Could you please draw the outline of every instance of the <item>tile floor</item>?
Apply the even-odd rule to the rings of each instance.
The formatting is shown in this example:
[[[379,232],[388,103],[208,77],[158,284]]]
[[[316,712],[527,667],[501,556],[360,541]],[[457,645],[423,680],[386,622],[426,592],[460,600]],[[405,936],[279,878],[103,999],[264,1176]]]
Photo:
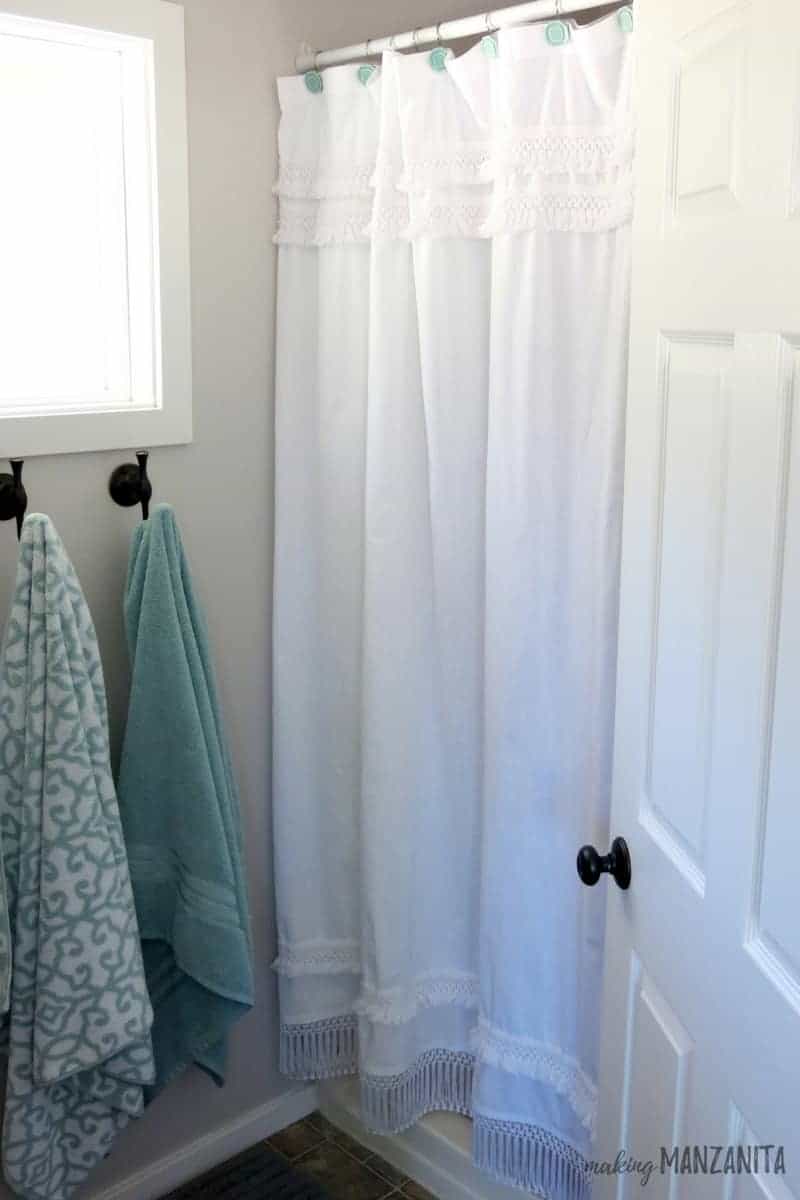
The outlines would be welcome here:
[[[296,1170],[306,1172],[316,1178],[332,1200],[385,1200],[388,1196],[396,1200],[436,1200],[433,1195],[329,1122],[319,1112],[290,1126],[268,1139],[268,1144],[292,1163]]]

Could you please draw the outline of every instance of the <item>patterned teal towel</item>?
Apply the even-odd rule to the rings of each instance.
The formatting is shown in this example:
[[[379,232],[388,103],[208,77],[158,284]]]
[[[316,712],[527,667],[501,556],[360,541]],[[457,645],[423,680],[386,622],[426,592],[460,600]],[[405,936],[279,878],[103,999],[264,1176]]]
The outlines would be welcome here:
[[[13,959],[8,1036],[8,1073],[3,1132],[3,1167],[7,1182],[18,1195],[33,1200],[66,1200],[107,1153],[116,1135],[143,1109],[143,1085],[154,1077],[150,1031],[152,1012],[146,991],[135,912],[109,757],[105,692],[95,630],[74,569],[49,518],[34,513],[26,518],[22,533],[13,605],[4,639],[0,669],[0,812]]]
[[[254,997],[249,917],[244,875],[238,802],[216,692],[205,623],[194,593],[175,517],[170,506],[158,505],[133,534],[125,600],[125,614],[132,668],[131,691],[118,786],[149,989],[155,1013],[153,1032],[157,1079],[148,1099],[192,1062],[205,1069],[220,1086],[224,1081],[227,1035],[231,1025],[252,1007]]]

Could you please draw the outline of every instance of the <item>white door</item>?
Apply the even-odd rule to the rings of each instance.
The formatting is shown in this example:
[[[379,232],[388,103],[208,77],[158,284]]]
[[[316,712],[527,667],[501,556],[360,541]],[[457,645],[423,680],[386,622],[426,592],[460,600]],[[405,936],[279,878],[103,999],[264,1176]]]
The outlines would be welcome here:
[[[636,198],[618,701],[612,833],[628,839],[634,880],[626,893],[604,878],[609,893],[597,1160],[613,1160],[620,1150],[656,1168],[645,1190],[638,1174],[598,1177],[595,1196],[800,1200],[800,0],[636,0],[638,67]],[[766,1174],[747,1176],[661,1173],[661,1147],[783,1145],[786,1175]]]

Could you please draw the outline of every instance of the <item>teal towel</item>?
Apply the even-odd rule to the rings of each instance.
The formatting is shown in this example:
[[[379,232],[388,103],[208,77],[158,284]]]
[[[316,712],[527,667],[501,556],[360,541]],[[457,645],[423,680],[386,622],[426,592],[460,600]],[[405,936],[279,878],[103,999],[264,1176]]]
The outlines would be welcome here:
[[[133,534],[124,607],[132,671],[130,700],[119,774],[118,791],[141,935],[147,980],[155,1015],[153,1029],[157,1076],[147,1100],[192,1062],[205,1069],[220,1086],[224,1081],[228,1030],[254,1003],[251,941],[238,803],[217,696],[205,622],[196,598],[174,513],[168,505],[158,505]]]
[[[117,1135],[144,1108],[143,1086],[155,1077],[149,1032],[153,1016],[146,989],[135,910],[110,764],[105,690],[95,631],[79,582],[54,526],[46,516],[30,514],[22,530],[13,603],[4,638],[0,668],[0,809],[13,960],[8,1028],[8,1070],[3,1128],[3,1167],[6,1180],[16,1194],[29,1200],[68,1200],[93,1168],[106,1155]]]

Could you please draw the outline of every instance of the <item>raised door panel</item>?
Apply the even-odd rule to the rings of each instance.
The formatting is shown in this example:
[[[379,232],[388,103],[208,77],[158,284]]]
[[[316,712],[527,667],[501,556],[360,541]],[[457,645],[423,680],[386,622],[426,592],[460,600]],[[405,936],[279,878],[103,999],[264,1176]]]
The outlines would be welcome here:
[[[741,176],[746,149],[745,138],[749,51],[746,21],[749,11],[749,3],[736,3],[684,35],[674,46],[672,90],[669,132],[668,194],[666,207],[672,229],[697,231],[704,226],[737,217],[741,209]]]
[[[776,509],[776,552],[773,565],[772,660],[768,665],[765,720],[765,741],[754,846],[754,901],[747,941],[752,955],[789,1004],[800,1010],[800,874],[797,869],[798,827],[798,781],[800,777],[800,738],[798,734],[798,695],[800,691],[800,338],[780,338],[779,388],[783,392],[782,419],[784,435],[778,483],[779,494]]]
[[[647,1195],[657,1200],[672,1200],[672,1182],[661,1170],[660,1148],[672,1146],[683,1141],[693,1053],[692,1039],[654,981],[634,953],[630,959],[626,1022],[627,1036],[623,1077],[621,1124],[621,1147],[627,1148],[632,1161],[616,1178],[616,1200],[628,1200],[642,1191],[644,1171],[632,1169],[636,1163],[642,1168],[652,1161],[655,1170],[647,1177]]]
[[[658,489],[659,549],[655,559],[656,621],[654,636],[649,768],[641,819],[667,856],[701,896],[704,891],[708,783],[712,736],[714,677],[725,490],[729,404],[726,382],[733,360],[733,336],[700,332],[661,335],[657,370],[660,381],[661,415],[660,483]]]

